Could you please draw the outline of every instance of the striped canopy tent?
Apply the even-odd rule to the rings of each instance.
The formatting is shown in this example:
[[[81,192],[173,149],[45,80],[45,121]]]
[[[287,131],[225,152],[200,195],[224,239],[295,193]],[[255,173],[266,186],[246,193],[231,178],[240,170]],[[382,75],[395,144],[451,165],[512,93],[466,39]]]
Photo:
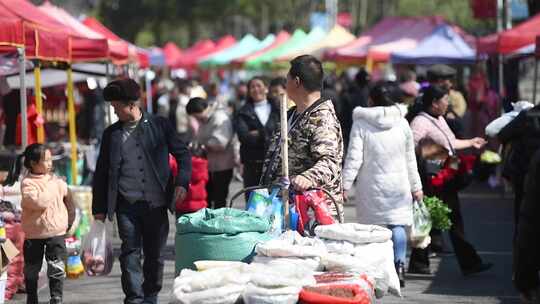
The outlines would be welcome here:
[[[170,66],[177,60],[182,56],[182,51],[175,43],[171,42],[167,42],[164,46],[163,48],[163,52],[165,57],[166,65]]]
[[[250,60],[245,62],[244,66],[248,69],[261,69],[265,67],[272,59],[283,52],[283,50],[287,50],[294,47],[304,39],[307,35],[303,30],[297,29],[290,38],[284,43],[276,47],[261,55]]]
[[[108,48],[107,59],[110,59],[113,63],[118,65],[125,64],[128,58],[128,44],[121,41],[114,41],[99,33],[90,28],[61,8],[53,5],[47,1],[38,8],[46,14],[53,18],[58,22],[69,28],[74,32],[83,37],[86,37],[92,39],[106,39]]]
[[[293,59],[298,56],[305,54],[309,54],[319,58],[321,58],[326,50],[339,47],[347,44],[356,39],[354,35],[340,25],[337,25],[331,29],[322,39],[304,47],[302,49],[285,54],[279,57],[277,61],[289,61]]]
[[[243,66],[247,62],[253,60],[267,53],[272,51],[274,49],[279,47],[285,43],[291,38],[290,34],[285,31],[280,31],[274,38],[271,44],[251,54],[234,59],[231,63],[235,66],[239,67]]]
[[[275,35],[271,34],[267,35],[264,40],[261,41],[256,38],[250,34],[247,34],[242,40],[232,47],[215,55],[214,55],[199,64],[203,67],[215,67],[228,65],[234,60],[253,53],[263,49],[267,47],[273,43],[275,39]]]
[[[197,42],[194,46],[184,52],[183,56],[180,57],[177,61],[173,63],[172,67],[174,68],[193,69],[197,68],[198,61],[202,58],[221,51],[226,49],[232,46],[236,43],[236,39],[232,35],[228,35],[221,38],[215,43],[208,39]]]
[[[443,17],[387,17],[370,29],[363,33],[360,37],[346,45],[329,51],[325,53],[324,59],[344,63],[364,63],[369,60],[383,62],[388,61],[392,51],[401,51],[413,49],[425,38],[433,32],[436,27],[444,23]]]

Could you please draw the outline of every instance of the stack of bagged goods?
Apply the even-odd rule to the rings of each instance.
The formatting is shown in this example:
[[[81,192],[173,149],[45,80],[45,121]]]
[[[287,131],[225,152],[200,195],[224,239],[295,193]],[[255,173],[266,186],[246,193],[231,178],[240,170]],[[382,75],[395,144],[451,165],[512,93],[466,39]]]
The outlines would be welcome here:
[[[212,268],[202,271],[196,271],[189,269],[183,269],[180,274],[174,281],[170,304],[174,304],[234,304],[240,299],[251,276],[245,270],[243,265],[237,266],[235,265],[222,267]]]
[[[281,264],[273,265],[254,263],[249,265],[243,263],[219,261],[200,261],[196,263],[198,271],[184,268],[174,282],[170,303],[177,304],[190,304],[237,303],[241,301],[246,304],[292,304],[297,303],[303,286],[311,286],[316,284],[312,271],[302,266]]]
[[[242,297],[245,304],[294,304],[298,302],[299,296],[303,286],[314,285],[316,282],[313,275],[313,271],[301,265],[293,264],[265,264],[253,263],[246,268],[250,275],[250,280],[246,287]]]
[[[326,245],[321,240],[313,238],[303,237],[295,231],[286,231],[277,238],[257,245],[255,249],[257,254],[252,261],[255,263],[260,263],[274,265],[282,264],[287,265],[297,265],[315,271],[319,271],[323,270],[322,259],[327,253]]]
[[[318,226],[315,229],[315,233],[320,240],[325,244],[328,251],[327,255],[323,256],[322,263],[327,271],[342,272],[354,272],[365,274],[369,277],[375,279],[375,294],[377,298],[381,298],[388,292],[401,297],[399,279],[394,264],[393,244],[391,240],[392,232],[388,229],[380,226],[372,225],[365,225],[354,223],[347,223],[345,224],[337,224]]]
[[[194,262],[202,260],[227,261],[237,261],[248,262],[252,259],[254,248],[258,243],[266,241],[271,238],[269,233],[270,223],[268,219],[238,209],[222,208],[220,209],[202,209],[194,213],[189,213],[179,217],[176,224],[176,236],[175,267],[177,275],[184,268],[195,269]]]
[[[316,284],[304,287],[299,295],[300,303],[309,304],[371,304],[373,300],[374,294],[373,288],[375,283],[367,275],[350,272],[328,272],[315,275]]]

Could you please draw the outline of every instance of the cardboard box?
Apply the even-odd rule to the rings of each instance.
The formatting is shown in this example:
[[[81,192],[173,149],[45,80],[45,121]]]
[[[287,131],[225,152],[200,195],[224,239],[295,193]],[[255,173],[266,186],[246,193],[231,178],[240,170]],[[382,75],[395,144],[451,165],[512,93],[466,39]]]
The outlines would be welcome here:
[[[7,270],[7,267],[9,264],[13,259],[15,257],[19,254],[19,251],[12,242],[8,239],[3,243],[1,244],[0,249],[1,253],[0,266],[0,273],[2,273]]]

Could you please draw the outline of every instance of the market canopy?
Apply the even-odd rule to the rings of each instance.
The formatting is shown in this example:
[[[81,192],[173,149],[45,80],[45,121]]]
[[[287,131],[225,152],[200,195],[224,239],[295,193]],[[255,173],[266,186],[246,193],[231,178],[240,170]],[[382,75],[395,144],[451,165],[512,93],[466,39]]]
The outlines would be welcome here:
[[[197,67],[197,64],[200,59],[210,55],[221,51],[233,46],[236,42],[235,37],[228,35],[221,38],[215,43],[210,40],[203,40],[198,42],[191,48],[186,51],[171,67],[177,68],[192,69]]]
[[[329,31],[325,37],[318,41],[297,51],[286,54],[278,58],[278,60],[283,61],[289,61],[293,59],[298,56],[305,54],[309,54],[319,58],[321,58],[326,50],[339,47],[347,44],[356,39],[354,35],[341,26],[337,25]]]
[[[231,47],[224,50],[216,53],[200,60],[199,66],[207,68],[220,66],[228,64],[232,59],[240,57],[251,53],[254,51],[256,51],[261,42],[251,34],[248,34],[241,39],[241,40]]]
[[[152,66],[162,67],[166,65],[166,58],[162,49],[158,47],[151,47],[148,51],[149,60],[149,64]]]
[[[499,33],[486,36],[479,39],[477,47],[479,53],[488,54],[499,54],[506,55],[514,52],[522,48],[535,43],[536,36],[540,35],[540,14],[538,14],[533,17],[511,29]]]
[[[429,36],[420,42],[416,48],[411,50],[393,52],[391,55],[391,62],[405,64],[421,64],[425,65],[436,64],[470,64],[475,62],[477,57],[474,48],[467,44],[461,36],[449,25],[441,25]]]
[[[53,5],[50,2],[46,1],[43,5],[39,6],[39,9],[73,31],[77,33],[78,35],[92,39],[107,39],[108,53],[108,57],[114,64],[122,64],[127,62],[128,56],[128,44],[121,41],[116,41],[108,39],[103,35],[90,28],[61,8]]]
[[[257,57],[245,62],[245,67],[249,69],[260,69],[274,58],[279,55],[285,50],[288,50],[298,45],[307,35],[303,30],[297,29],[290,38],[284,43],[280,45]]]
[[[88,27],[104,36],[109,40],[122,44],[127,45],[128,51],[128,61],[134,62],[138,62],[142,66],[147,66],[149,61],[148,55],[135,46],[128,42],[122,39],[114,33],[93,17],[89,17],[85,16],[82,21]]]
[[[282,31],[278,33],[278,34],[271,43],[271,44],[253,53],[233,60],[232,63],[236,65],[243,65],[244,63],[259,57],[265,54],[287,42],[290,38],[290,34],[285,31]]]
[[[273,63],[277,61],[288,61],[296,56],[293,55],[297,53],[307,54],[303,51],[312,45],[320,42],[328,33],[320,27],[314,27],[305,37],[305,38],[299,41],[294,45],[291,44],[286,47],[281,49],[271,58],[266,58],[265,61],[268,64]],[[294,56],[291,59],[291,54]]]
[[[0,0],[0,5],[3,9],[0,15],[21,19],[25,26],[30,23],[34,26],[34,31],[26,31],[25,38],[30,38],[29,35],[35,34],[41,30],[47,30],[67,37],[67,46],[63,43],[55,47],[50,46],[50,42],[45,41],[47,37],[42,37],[45,39],[37,39],[37,45],[32,47],[39,49],[51,47],[55,49],[66,48],[68,55],[67,61],[90,61],[107,59],[108,53],[108,47],[105,39],[96,37],[87,37],[68,26],[45,13],[29,2],[24,0]],[[47,45],[41,45],[42,41]],[[57,60],[65,60],[63,57]]]
[[[417,44],[433,32],[436,27],[444,23],[443,17],[387,17],[370,29],[365,32],[358,38],[345,46],[329,51],[324,55],[325,59],[341,62],[363,62],[368,59],[368,55],[373,61],[387,61],[391,52],[398,50],[402,51],[415,48]]]
[[[16,47],[25,47],[25,53],[28,59],[32,59],[70,61],[69,40],[69,36],[64,32],[55,30],[54,26],[47,27],[38,22],[31,21],[35,19],[39,21],[38,17],[44,14],[39,14],[37,18],[23,18],[11,10],[10,7],[20,5],[29,6],[30,4],[23,1],[12,1],[2,0],[0,3],[0,17],[2,28],[0,39],[1,48],[0,49],[3,53],[16,51]],[[29,11],[31,13],[36,11]]]
[[[182,51],[175,43],[171,42],[167,42],[164,46],[163,48],[163,52],[165,57],[166,65],[170,66],[177,60],[182,56]]]

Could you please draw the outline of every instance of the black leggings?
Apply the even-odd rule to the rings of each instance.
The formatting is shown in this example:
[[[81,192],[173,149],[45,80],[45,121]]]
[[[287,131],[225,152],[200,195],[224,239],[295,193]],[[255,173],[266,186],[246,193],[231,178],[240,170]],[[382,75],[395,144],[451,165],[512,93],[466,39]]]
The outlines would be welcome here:
[[[63,296],[63,282],[66,276],[65,269],[65,262],[67,254],[65,243],[65,239],[63,235],[44,239],[26,239],[24,243],[24,270],[27,298],[27,304],[38,304],[38,285],[39,273],[42,267],[44,255],[47,263],[47,274],[49,281],[51,299],[61,300]]]

